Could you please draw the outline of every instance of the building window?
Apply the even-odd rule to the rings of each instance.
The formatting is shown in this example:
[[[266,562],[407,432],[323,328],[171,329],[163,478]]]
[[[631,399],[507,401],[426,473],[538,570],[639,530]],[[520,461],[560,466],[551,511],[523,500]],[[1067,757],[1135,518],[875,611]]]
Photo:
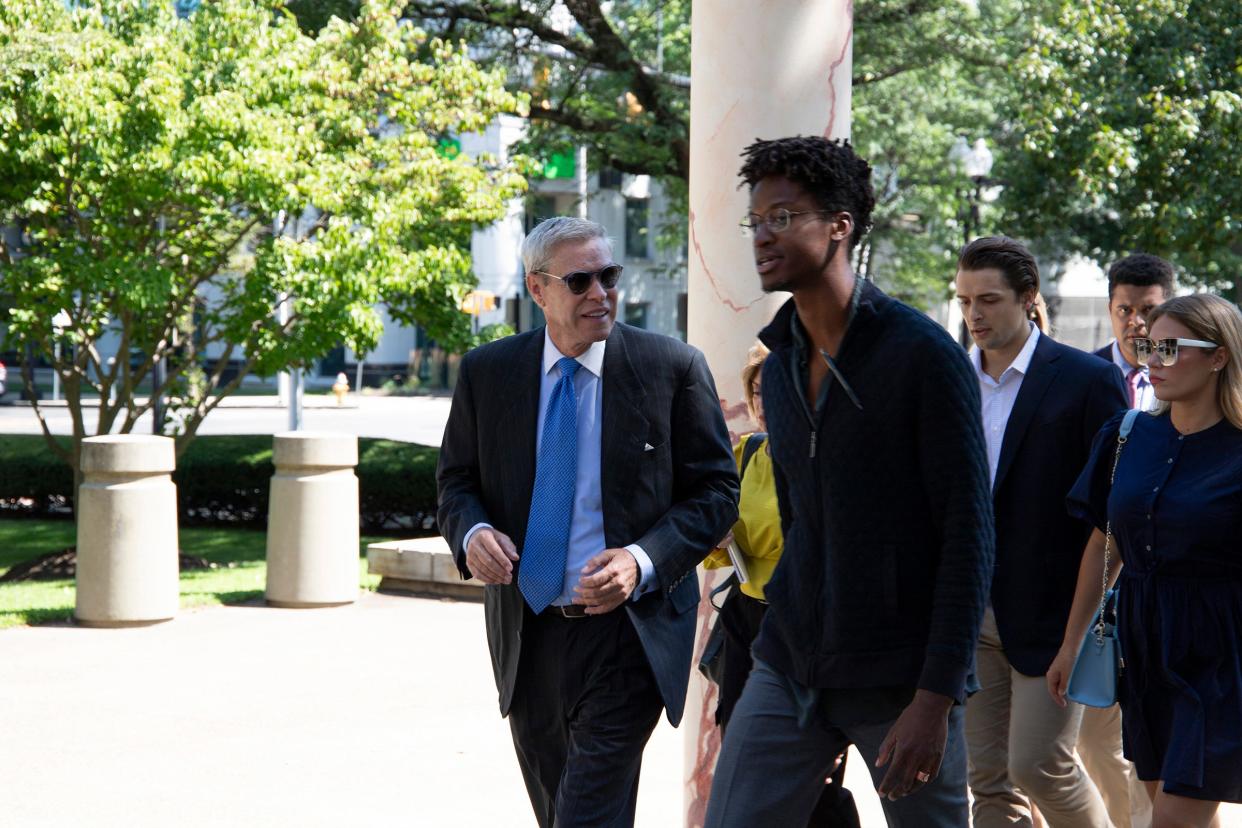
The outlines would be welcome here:
[[[649,208],[649,199],[627,198],[625,212],[626,231],[625,240],[625,251],[627,258],[644,259],[649,258],[649,230],[648,226]]]
[[[648,317],[649,303],[645,302],[638,302],[634,303],[627,303],[625,307],[625,323],[635,327],[645,329],[648,327]]]
[[[617,190],[621,189],[623,182],[623,176],[621,172],[611,168],[602,168],[598,174],[598,186],[600,190]]]

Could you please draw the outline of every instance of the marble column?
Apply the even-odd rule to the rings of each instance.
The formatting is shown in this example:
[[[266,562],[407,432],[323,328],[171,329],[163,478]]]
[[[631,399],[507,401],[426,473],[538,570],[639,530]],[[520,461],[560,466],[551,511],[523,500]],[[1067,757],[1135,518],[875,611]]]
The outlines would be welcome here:
[[[722,407],[733,438],[754,429],[747,416],[739,374],[755,336],[787,296],[765,296],[759,289],[750,243],[739,231],[738,222],[747,209],[747,190],[737,188],[741,150],[752,141],[796,135],[850,136],[853,0],[770,0],[755,4],[694,3],[692,19],[691,164],[690,180],[688,333],[690,342],[705,353],[715,377]],[[714,725],[715,691],[695,671],[692,677],[685,718],[686,825],[702,825],[720,735]],[[713,613],[705,596],[724,574],[701,572],[704,600],[699,609],[697,655]]]
[[[267,541],[266,601],[271,606],[295,608],[331,606],[355,602],[360,581],[359,480],[353,471],[358,462],[358,443],[355,435],[296,431],[274,435],[273,453],[274,475],[271,482]]]
[[[175,617],[179,604],[179,559],[176,488],[170,477],[175,465],[174,440],[165,437],[127,434],[91,437],[82,440],[81,461],[83,480],[78,493],[76,588],[74,618],[79,625],[93,627],[117,627],[147,625]]]

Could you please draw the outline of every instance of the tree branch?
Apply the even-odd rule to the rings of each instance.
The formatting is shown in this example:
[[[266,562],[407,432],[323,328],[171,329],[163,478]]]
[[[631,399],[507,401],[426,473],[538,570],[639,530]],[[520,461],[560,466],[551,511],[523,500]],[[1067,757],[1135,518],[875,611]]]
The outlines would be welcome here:
[[[38,394],[33,379],[33,370],[22,372],[23,385],[38,421],[46,443],[57,456],[73,468],[74,464],[72,454],[63,447],[51,432],[45,416],[38,400]]]
[[[405,16],[415,19],[448,20],[452,23],[464,20],[506,30],[521,29],[529,32],[545,43],[561,47],[567,51],[584,57],[594,52],[595,46],[588,40],[559,32],[548,24],[546,17],[525,10],[515,4],[434,2],[421,2],[414,0],[406,6]]]

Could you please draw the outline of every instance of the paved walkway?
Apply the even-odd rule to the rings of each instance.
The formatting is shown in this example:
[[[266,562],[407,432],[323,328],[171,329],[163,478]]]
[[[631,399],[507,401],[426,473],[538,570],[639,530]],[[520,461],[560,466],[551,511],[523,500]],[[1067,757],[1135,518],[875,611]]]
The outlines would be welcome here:
[[[186,612],[172,622],[145,628],[100,631],[59,625],[0,631],[0,826],[123,828],[215,826],[525,826],[534,824],[505,723],[497,713],[480,605],[366,593],[354,606],[317,610],[280,610],[257,606],[224,607]],[[682,734],[662,722],[647,750],[640,793],[638,826],[677,826],[682,807]]]
[[[364,593],[355,606],[316,610],[285,610],[240,605],[185,612],[172,622],[143,629],[95,630],[63,625],[0,630],[0,826],[122,828],[378,826],[484,826],[491,828],[534,825],[505,723],[498,715],[484,636],[481,605]],[[662,721],[646,751],[638,807],[639,828],[678,827],[682,804],[682,734]],[[847,770],[867,828],[884,824],[857,754]],[[1224,826],[1242,826],[1242,809],[1230,807],[1223,817]]]

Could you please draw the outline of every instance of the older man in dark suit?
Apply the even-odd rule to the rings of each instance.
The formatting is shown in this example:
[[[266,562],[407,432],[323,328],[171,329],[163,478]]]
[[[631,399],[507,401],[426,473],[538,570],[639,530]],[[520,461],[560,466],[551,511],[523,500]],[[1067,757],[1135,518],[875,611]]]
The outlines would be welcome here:
[[[693,569],[737,518],[738,483],[730,444],[711,375],[700,352],[678,341],[614,322],[620,271],[602,227],[585,219],[557,218],[538,225],[522,245],[527,287],[546,316],[547,326],[472,350],[463,360],[439,460],[439,523],[463,576],[486,582],[486,625],[502,715],[508,716],[526,786],[540,826],[633,824],[641,754],[663,708],[675,726],[684,710],[699,592]]]

